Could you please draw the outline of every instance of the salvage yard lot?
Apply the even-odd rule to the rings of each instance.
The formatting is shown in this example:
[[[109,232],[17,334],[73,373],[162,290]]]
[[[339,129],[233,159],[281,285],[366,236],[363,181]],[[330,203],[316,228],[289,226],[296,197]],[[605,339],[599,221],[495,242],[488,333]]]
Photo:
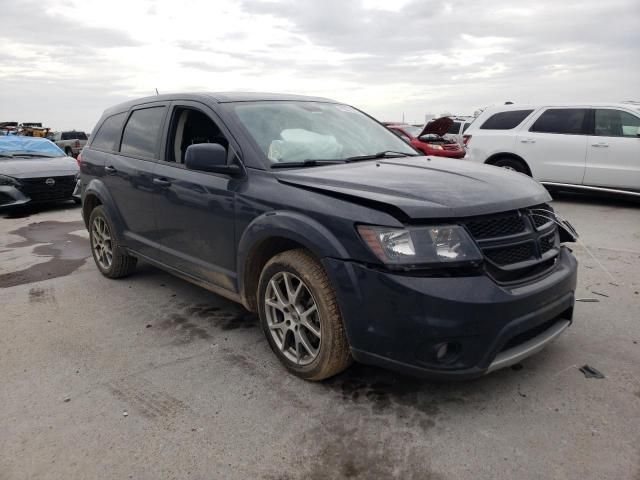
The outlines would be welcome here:
[[[438,383],[404,377],[378,369],[355,365],[345,373],[319,384],[309,383],[287,374],[270,351],[254,315],[217,296],[142,263],[134,276],[113,282],[101,276],[89,256],[88,237],[76,206],[42,210],[21,218],[0,218],[0,386],[0,479],[37,478],[163,478],[255,478],[278,479],[316,478],[489,479],[585,478],[640,479],[640,217],[640,204],[563,195],[554,202],[555,209],[574,224],[597,261],[577,244],[574,250],[580,262],[577,298],[598,301],[577,302],[573,326],[546,350],[515,367],[464,383]],[[604,379],[587,379],[577,368],[587,364],[606,374]],[[598,261],[613,275],[613,282],[599,266]]]

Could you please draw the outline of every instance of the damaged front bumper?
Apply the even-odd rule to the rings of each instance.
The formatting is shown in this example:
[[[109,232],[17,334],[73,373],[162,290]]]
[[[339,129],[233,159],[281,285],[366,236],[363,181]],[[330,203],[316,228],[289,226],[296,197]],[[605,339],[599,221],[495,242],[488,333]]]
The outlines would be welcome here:
[[[341,310],[354,358],[363,363],[381,366],[416,376],[458,378],[472,378],[513,364],[539,351],[563,332],[571,324],[577,273],[577,262],[569,250],[562,247],[555,266],[542,277],[515,285],[500,285],[486,275],[446,277],[412,276],[378,270],[353,262],[325,259],[324,264],[336,287]]]

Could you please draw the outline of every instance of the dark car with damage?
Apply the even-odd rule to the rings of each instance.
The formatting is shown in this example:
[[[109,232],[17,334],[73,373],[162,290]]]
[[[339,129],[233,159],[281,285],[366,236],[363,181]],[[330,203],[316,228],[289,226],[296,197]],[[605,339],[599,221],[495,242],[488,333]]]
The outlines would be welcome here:
[[[13,135],[0,136],[0,209],[5,210],[13,209],[36,204],[48,203],[72,200],[80,204],[80,190],[78,185],[79,175],[79,169],[75,159],[69,157],[53,143],[48,139]]]
[[[120,104],[104,112],[80,158],[83,213],[96,265],[103,274],[114,279],[132,273],[139,258],[232,300],[259,314],[261,326],[274,353],[290,371],[307,380],[321,380],[342,371],[354,360],[417,375],[468,379],[514,363],[540,350],[571,325],[578,264],[563,242],[574,240],[550,206],[547,191],[527,176],[495,167],[423,156],[371,117],[352,107],[328,99],[274,94],[214,93],[162,95]]]

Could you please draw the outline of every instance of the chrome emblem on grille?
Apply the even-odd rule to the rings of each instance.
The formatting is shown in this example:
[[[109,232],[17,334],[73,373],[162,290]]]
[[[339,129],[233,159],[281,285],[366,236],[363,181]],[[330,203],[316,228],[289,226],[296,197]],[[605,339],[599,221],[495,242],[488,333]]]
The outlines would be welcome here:
[[[45,180],[45,184],[49,186],[53,186],[56,182],[54,178],[48,178]]]

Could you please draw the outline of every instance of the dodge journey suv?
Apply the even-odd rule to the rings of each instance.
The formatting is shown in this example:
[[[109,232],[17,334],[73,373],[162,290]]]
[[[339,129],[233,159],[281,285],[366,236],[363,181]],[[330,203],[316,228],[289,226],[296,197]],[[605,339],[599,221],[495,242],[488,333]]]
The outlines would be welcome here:
[[[343,370],[354,360],[416,375],[470,378],[510,365],[538,351],[564,331],[572,321],[577,261],[562,242],[573,240],[551,208],[547,191],[527,176],[500,168],[423,156],[375,120],[351,106],[325,99],[273,94],[224,94],[159,95],[115,106],[103,114],[80,157],[83,211],[97,268],[107,277],[116,278],[132,273],[139,258],[239,303],[259,315],[261,326],[273,352],[292,373],[309,380],[322,380]]]

